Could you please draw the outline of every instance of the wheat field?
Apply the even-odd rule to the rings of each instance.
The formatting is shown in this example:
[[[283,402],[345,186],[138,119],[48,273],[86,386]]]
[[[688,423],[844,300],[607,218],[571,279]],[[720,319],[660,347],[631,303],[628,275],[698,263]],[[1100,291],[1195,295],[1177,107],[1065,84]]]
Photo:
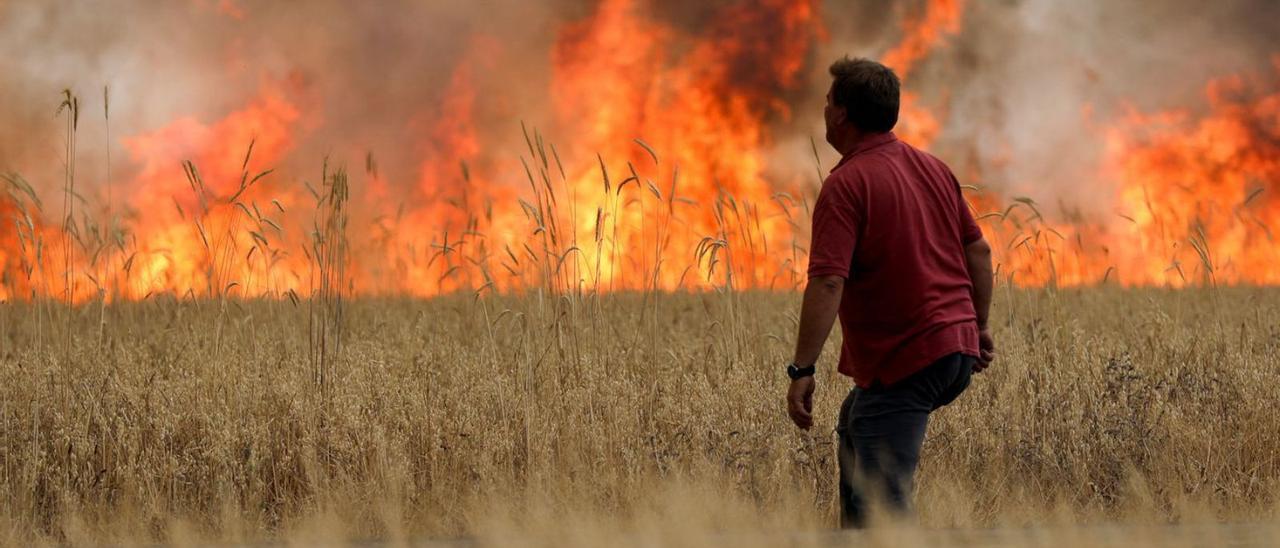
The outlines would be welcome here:
[[[854,538],[893,544],[1070,544],[1077,541],[1214,544],[1242,531],[1254,543],[1280,540],[1280,389],[1280,290],[1255,288],[1034,290],[999,287],[992,317],[1000,358],[956,403],[934,415],[917,480],[917,520],[850,537],[827,532],[836,522],[835,414],[851,383],[833,372],[838,333],[829,341],[819,369],[815,429],[799,432],[784,415],[782,366],[791,353],[800,297],[796,293],[738,292],[491,296],[316,302],[152,299],[72,308],[46,301],[0,304],[0,543],[54,543],[282,542],[300,545],[367,539],[402,544],[432,541],[470,545],[838,545]]]

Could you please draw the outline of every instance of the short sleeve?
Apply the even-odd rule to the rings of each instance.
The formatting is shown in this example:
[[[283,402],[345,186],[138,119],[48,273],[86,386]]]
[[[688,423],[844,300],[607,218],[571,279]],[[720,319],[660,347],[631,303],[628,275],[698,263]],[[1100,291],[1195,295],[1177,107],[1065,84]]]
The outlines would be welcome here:
[[[971,210],[964,198],[963,193],[958,181],[952,173],[950,177],[955,186],[956,194],[956,202],[955,207],[959,221],[960,231],[962,243],[966,245],[970,244],[982,238],[983,234],[973,215]]]
[[[847,189],[841,187],[838,181],[829,179],[823,186],[814,207],[808,274],[810,278],[821,276],[836,275],[848,278],[851,269],[854,252],[858,241],[861,214]]]

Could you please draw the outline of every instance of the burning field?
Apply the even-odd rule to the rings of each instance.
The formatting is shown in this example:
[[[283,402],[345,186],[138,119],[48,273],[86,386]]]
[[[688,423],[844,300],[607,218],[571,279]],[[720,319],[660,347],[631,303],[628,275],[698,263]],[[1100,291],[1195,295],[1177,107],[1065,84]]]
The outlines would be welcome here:
[[[944,159],[955,171],[996,256],[998,365],[932,426],[918,485],[920,523],[930,527],[1015,527],[1038,540],[1036,530],[1098,523],[1277,522],[1280,486],[1280,422],[1269,412],[1280,398],[1280,136],[1280,7],[1264,1],[1170,2],[1149,6],[1104,2],[913,0],[901,2],[580,0],[529,3],[314,2],[304,6],[231,0],[59,4],[0,0],[0,416],[0,543],[296,540],[466,538],[482,543],[597,544],[619,533],[636,544],[829,544],[803,534],[834,522],[833,423],[802,434],[785,423],[781,367],[793,342],[816,190],[838,158],[822,138],[827,64],[845,54],[873,57],[894,68],[905,84],[899,137]],[[825,355],[817,408],[829,423],[846,387]],[[872,541],[964,542],[905,533]],[[1235,538],[1210,525],[1210,539]]]
[[[842,7],[797,0],[710,4],[696,8],[618,0],[489,16],[452,8],[407,8],[396,22],[385,9],[325,6],[314,17],[346,16],[354,21],[348,37],[306,32],[282,42],[280,27],[296,14],[209,0],[146,11],[138,38],[120,39],[95,14],[25,6],[7,6],[6,96],[4,234],[0,241],[0,299],[137,300],[156,294],[282,298],[314,289],[319,243],[344,245],[344,291],[357,296],[426,296],[487,290],[517,294],[534,288],[591,293],[623,290],[792,289],[802,282],[810,208],[820,179],[835,160],[820,136],[825,61],[844,51],[877,52],[907,83],[901,136],[952,161],[997,248],[1001,279],[1019,286],[1171,286],[1277,283],[1274,227],[1280,214],[1280,48],[1248,35],[1214,43],[1232,63],[1168,51],[1138,59],[1058,51],[1016,52],[987,42],[1030,48],[1040,31],[1049,45],[1090,22],[1079,12],[1036,14],[1052,7],[967,5],[959,0]],[[346,180],[340,199],[343,242],[324,242],[316,232],[337,176]],[[1126,74],[1150,63],[1202,77],[1173,79],[1162,69],[1145,85]],[[1102,28],[1081,35],[1110,48],[1125,43]],[[1063,30],[1010,28],[1052,15]],[[207,29],[173,45],[194,19]]]

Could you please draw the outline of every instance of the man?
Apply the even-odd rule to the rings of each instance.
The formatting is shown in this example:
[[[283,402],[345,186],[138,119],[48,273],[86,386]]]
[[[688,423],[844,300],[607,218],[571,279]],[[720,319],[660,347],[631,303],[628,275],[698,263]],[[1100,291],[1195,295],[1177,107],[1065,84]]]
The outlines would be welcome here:
[[[804,293],[794,362],[787,369],[792,380],[787,394],[788,414],[799,428],[811,428],[815,365],[838,312],[843,334],[838,370],[856,382],[838,416],[841,522],[845,528],[865,525],[870,501],[881,501],[891,512],[905,513],[930,412],[953,401],[969,384],[971,374],[985,370],[993,358],[994,346],[987,325],[993,282],[991,252],[963,198],[957,180],[942,161],[897,139],[892,130],[898,119],[900,82],[890,69],[871,60],[843,58],[831,66],[832,83],[825,108],[826,140],[843,156],[824,183],[814,208],[808,284]]]

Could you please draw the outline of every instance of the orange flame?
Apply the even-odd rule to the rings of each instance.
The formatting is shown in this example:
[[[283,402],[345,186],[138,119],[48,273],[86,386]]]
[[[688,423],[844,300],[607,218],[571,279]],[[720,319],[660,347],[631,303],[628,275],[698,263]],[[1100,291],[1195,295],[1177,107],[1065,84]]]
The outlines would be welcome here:
[[[894,69],[901,79],[907,80],[919,62],[940,45],[946,38],[959,32],[964,6],[964,0],[935,0],[929,3],[921,16],[908,18],[903,22],[903,41],[884,55],[880,62]],[[942,129],[942,124],[930,110],[919,105],[919,96],[907,88],[901,95],[900,118],[903,122],[896,132],[905,140],[926,149]]]
[[[765,156],[772,144],[769,119],[788,120],[792,114],[779,95],[797,90],[804,61],[821,32],[815,21],[816,7],[812,2],[768,1],[752,9],[730,8],[717,13],[705,36],[685,52],[669,57],[676,32],[644,17],[635,0],[606,0],[594,17],[564,29],[554,52],[553,94],[561,124],[574,139],[571,157],[600,155],[601,165],[570,171],[567,187],[577,208],[574,235],[581,244],[586,283],[614,288],[674,288],[707,282],[689,267],[688,257],[699,258],[709,278],[746,287],[775,287],[780,275],[795,276],[791,269],[780,272],[772,254],[794,245],[787,206],[773,194],[782,188],[765,181]]]
[[[602,0],[589,15],[559,28],[550,52],[549,119],[542,120],[561,146],[531,126],[523,128],[520,154],[489,149],[498,122],[485,117],[484,75],[503,51],[497,40],[476,37],[443,87],[440,103],[409,123],[417,172],[407,185],[383,177],[371,153],[352,193],[346,289],[362,295],[432,295],[457,291],[593,291],[795,287],[803,282],[813,172],[793,173],[774,163],[780,134],[798,118],[789,99],[812,93],[813,53],[825,37],[817,0],[764,0],[746,6],[711,7],[705,24],[692,31],[660,21],[647,0]],[[122,230],[92,226],[87,215],[66,231],[40,218],[34,194],[9,179],[0,200],[0,300],[38,295],[86,300],[96,297],[138,299],[157,293],[202,297],[304,294],[314,287],[319,230],[316,221],[326,180],[304,184],[292,173],[258,174],[285,162],[319,117],[287,82],[265,84],[245,106],[210,124],[188,117],[122,141],[134,168]],[[1130,112],[1100,129],[1104,158],[1099,180],[1114,182],[1114,214],[1105,217],[1019,198],[1006,202],[992,190],[973,196],[1006,280],[1028,285],[1248,283],[1280,283],[1272,229],[1280,218],[1280,98],[1273,80],[1234,75],[1208,84],[1205,114],[1184,110],[1152,113]],[[964,0],[933,0],[903,22],[901,41],[882,57],[904,80],[901,137],[926,148],[946,127],[945,102],[927,109],[912,86],[917,66],[960,30]],[[247,16],[236,1],[209,4],[235,19]]]
[[[1114,281],[1127,285],[1160,285],[1181,286],[1197,283],[1280,284],[1280,257],[1273,232],[1280,218],[1280,92],[1280,58],[1272,60],[1277,73],[1271,79],[1233,76],[1211,81],[1206,85],[1207,114],[1199,117],[1185,109],[1146,114],[1133,110],[1104,131],[1106,160],[1100,178],[1116,181],[1114,218],[1089,220],[1073,214],[1068,222],[1047,222],[1031,201],[1017,203],[1012,207],[1026,211],[1004,217],[1008,223],[992,218],[991,231],[1004,235],[1004,270],[1022,284],[1078,285]]]

